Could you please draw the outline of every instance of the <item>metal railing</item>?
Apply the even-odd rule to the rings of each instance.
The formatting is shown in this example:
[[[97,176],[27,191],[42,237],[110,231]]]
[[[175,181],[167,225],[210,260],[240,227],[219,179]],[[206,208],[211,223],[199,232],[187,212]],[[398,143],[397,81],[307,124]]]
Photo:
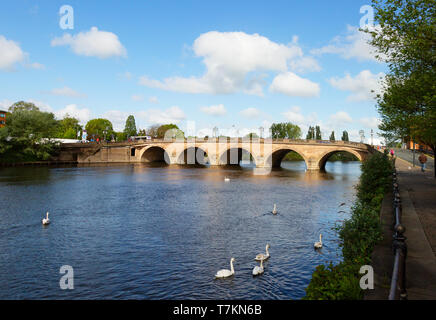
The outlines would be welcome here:
[[[402,209],[396,170],[393,171],[393,189],[394,199],[393,203],[394,225],[393,245],[392,243],[394,254],[394,262],[389,295],[389,300],[407,300],[406,281],[406,262],[407,252],[406,237],[404,236],[405,228],[401,223]]]

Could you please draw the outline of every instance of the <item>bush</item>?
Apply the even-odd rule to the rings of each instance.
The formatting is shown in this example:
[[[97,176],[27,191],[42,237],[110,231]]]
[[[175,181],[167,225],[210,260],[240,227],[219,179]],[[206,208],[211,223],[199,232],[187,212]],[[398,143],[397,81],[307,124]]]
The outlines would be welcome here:
[[[361,266],[370,263],[373,248],[382,238],[382,233],[379,215],[382,200],[390,185],[393,166],[387,155],[377,152],[361,164],[362,173],[357,188],[357,198],[351,213],[351,217],[335,228],[339,237],[342,250],[343,261],[334,267],[331,263],[327,268],[322,265],[318,266],[312,275],[311,281],[306,289],[306,295],[303,299],[316,300],[331,300],[362,299],[363,293],[359,285],[360,277],[359,271]]]

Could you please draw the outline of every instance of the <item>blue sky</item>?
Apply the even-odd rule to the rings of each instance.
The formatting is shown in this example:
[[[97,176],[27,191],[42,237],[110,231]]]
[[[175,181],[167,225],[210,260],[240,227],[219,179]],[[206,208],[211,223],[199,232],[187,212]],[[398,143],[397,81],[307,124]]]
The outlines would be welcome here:
[[[212,128],[217,126],[221,134],[231,134],[230,129],[234,127],[242,134],[278,122],[290,121],[299,125],[305,134],[309,125],[320,125],[325,140],[333,129],[339,139],[343,130],[348,130],[353,140],[359,140],[358,131],[363,128],[368,142],[370,128],[377,132],[378,116],[370,89],[379,90],[378,80],[386,70],[386,65],[375,60],[364,34],[358,31],[361,18],[368,12],[360,13],[361,6],[369,5],[369,1],[200,1],[19,1],[4,1],[0,5],[0,110],[19,100],[34,101],[41,109],[53,112],[61,119],[66,113],[79,117],[83,123],[92,118],[105,117],[112,121],[116,129],[121,130],[128,115],[135,115],[137,127],[144,128],[156,123],[173,122],[184,130],[188,121],[194,121],[197,135],[211,134]],[[62,16],[58,12],[63,4],[73,7],[74,23],[73,29],[62,29],[59,23]]]

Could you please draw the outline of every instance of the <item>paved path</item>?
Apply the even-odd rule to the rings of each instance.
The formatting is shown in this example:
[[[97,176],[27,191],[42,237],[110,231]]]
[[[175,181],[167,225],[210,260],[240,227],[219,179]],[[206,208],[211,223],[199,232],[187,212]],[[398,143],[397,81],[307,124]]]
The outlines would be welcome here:
[[[411,150],[395,148],[394,150],[396,156],[411,163],[413,163],[413,153]],[[433,171],[434,169],[434,158],[431,158],[433,157],[427,155],[426,169],[429,171]],[[420,154],[418,151],[415,154],[415,166],[420,168],[420,164],[418,158]]]
[[[411,164],[404,160],[397,158],[396,163],[400,193],[402,201],[402,223],[406,228],[405,236],[407,237],[408,253],[406,264],[406,272],[407,282],[406,286],[410,300],[419,299],[431,299],[436,300],[436,193],[436,180],[430,170],[422,173],[419,167],[411,168]]]

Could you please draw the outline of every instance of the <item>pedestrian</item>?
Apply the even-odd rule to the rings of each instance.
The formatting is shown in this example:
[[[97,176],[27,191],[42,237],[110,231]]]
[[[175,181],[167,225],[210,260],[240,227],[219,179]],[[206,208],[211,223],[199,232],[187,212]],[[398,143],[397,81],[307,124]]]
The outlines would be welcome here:
[[[425,170],[425,165],[427,161],[427,158],[423,152],[422,151],[418,159],[421,164],[421,171],[424,172]]]
[[[394,156],[394,150],[392,149],[390,149],[390,154],[393,159]]]

